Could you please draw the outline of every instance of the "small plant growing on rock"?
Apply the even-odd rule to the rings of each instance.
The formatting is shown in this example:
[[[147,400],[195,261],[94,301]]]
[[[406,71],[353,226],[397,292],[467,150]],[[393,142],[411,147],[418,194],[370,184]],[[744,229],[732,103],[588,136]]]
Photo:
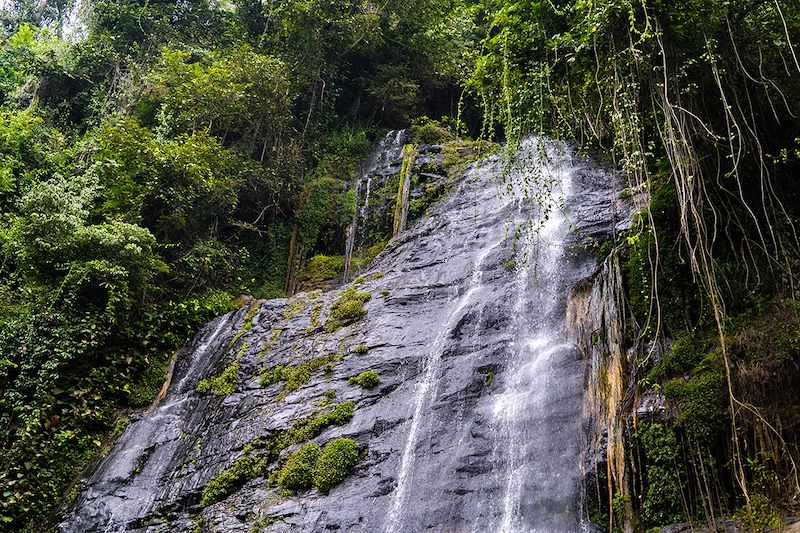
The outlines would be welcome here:
[[[362,373],[357,376],[349,377],[348,383],[352,385],[357,385],[362,387],[366,389],[371,389],[379,385],[381,382],[380,378],[377,372],[371,370]]]
[[[365,345],[360,345],[353,349],[354,354],[363,355],[369,352],[369,347]]]
[[[228,396],[235,392],[238,378],[239,366],[238,361],[229,366],[218,376],[208,379],[201,380],[196,386],[195,391],[200,394],[206,394],[210,392],[215,396],[219,397]]]
[[[200,506],[205,507],[222,500],[234,491],[238,487],[250,480],[262,475],[266,467],[266,460],[248,455],[244,455],[236,459],[231,467],[223,471],[218,475],[203,489]]]
[[[345,425],[352,419],[355,405],[351,402],[345,402],[335,407],[332,412],[312,418],[308,418],[295,421],[289,429],[270,440],[268,446],[271,452],[277,454],[282,450],[294,445],[308,440],[317,436],[328,427]]]
[[[341,294],[331,307],[330,316],[326,324],[326,329],[330,332],[334,332],[344,326],[360,320],[367,312],[364,308],[364,304],[371,299],[371,294],[357,292],[354,288],[349,288]]]
[[[507,271],[512,271],[516,270],[517,266],[517,262],[515,259],[511,259],[506,261],[502,264],[503,268]]]
[[[341,438],[332,441],[325,446],[320,455],[313,472],[313,483],[322,493],[326,494],[334,487],[343,481],[347,476],[352,468],[359,462],[359,451],[356,443],[352,439]]]
[[[211,388],[211,384],[210,380],[206,379],[201,379],[198,383],[195,390],[198,394],[206,394],[210,392]]]
[[[274,384],[278,383],[284,380],[283,374],[286,369],[284,366],[277,366],[272,368],[264,370],[260,375],[259,384],[262,388]]]
[[[319,445],[312,443],[304,446],[294,453],[290,455],[286,462],[277,475],[277,482],[284,488],[292,490],[304,490],[312,487],[314,470],[321,453]]]
[[[336,362],[340,360],[337,353],[326,357],[318,357],[310,361],[297,366],[286,367],[282,366],[278,366],[262,371],[260,375],[259,383],[262,388],[280,382],[284,382],[283,393],[289,393],[299,390],[302,386],[310,381],[314,372],[321,368],[325,368],[326,372],[332,372]]]

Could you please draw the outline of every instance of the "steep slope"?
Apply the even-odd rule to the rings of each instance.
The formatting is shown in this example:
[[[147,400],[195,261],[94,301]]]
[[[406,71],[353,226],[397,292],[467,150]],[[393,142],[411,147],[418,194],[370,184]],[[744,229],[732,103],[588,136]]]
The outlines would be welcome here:
[[[326,293],[299,294],[291,299],[260,302],[211,322],[180,354],[168,395],[159,407],[133,422],[86,485],[60,526],[62,531],[312,531],[578,531],[580,522],[579,457],[582,367],[578,351],[564,324],[570,287],[596,270],[594,259],[581,244],[610,237],[630,216],[619,200],[613,177],[561,144],[529,138],[509,161],[498,156],[470,165],[453,190],[431,213],[394,239],[382,255],[350,286]],[[361,459],[347,478],[327,494],[317,489],[288,491],[276,486],[277,472],[289,455],[309,440],[323,445],[342,436],[356,441]],[[349,380],[371,370],[379,375],[380,385],[366,389]]]

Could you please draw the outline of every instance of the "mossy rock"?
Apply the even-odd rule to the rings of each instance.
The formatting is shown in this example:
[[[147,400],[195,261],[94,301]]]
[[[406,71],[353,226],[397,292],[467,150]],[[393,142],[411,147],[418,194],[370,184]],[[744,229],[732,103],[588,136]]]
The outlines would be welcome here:
[[[358,292],[352,287],[341,293],[339,297],[331,307],[330,316],[326,324],[326,329],[330,332],[336,331],[342,327],[353,323],[359,320],[365,316],[367,311],[364,308],[364,304],[372,298],[371,294]]]
[[[266,460],[248,455],[244,455],[236,459],[231,467],[223,471],[212,480],[203,490],[200,503],[200,507],[206,507],[223,499],[233,492],[236,488],[253,479],[263,474],[266,468]]]
[[[313,483],[322,493],[326,494],[334,487],[340,483],[346,478],[350,471],[359,462],[359,452],[357,444],[352,439],[341,438],[330,442],[323,449],[316,464],[313,475]]]
[[[420,121],[421,123],[412,127],[412,142],[416,144],[426,145],[432,145],[443,144],[455,140],[456,137],[454,133],[448,129],[442,124],[437,121],[430,120]]]
[[[357,385],[362,387],[366,389],[371,389],[381,384],[381,380],[377,372],[370,370],[371,371],[366,371],[356,376],[349,378],[348,382],[352,385]]]
[[[315,442],[304,446],[289,457],[284,465],[277,474],[277,481],[282,487],[292,490],[303,490],[311,488],[313,481],[314,468],[321,453],[320,447]]]

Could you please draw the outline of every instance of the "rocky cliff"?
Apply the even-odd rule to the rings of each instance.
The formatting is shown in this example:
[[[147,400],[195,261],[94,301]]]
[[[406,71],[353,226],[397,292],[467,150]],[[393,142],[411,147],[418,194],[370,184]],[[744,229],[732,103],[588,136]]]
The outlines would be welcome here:
[[[61,531],[366,531],[578,531],[581,526],[581,405],[597,403],[584,395],[580,338],[592,332],[575,327],[576,299],[570,306],[573,320],[566,322],[570,290],[598,269],[587,244],[612,238],[630,217],[611,174],[559,143],[529,139],[516,151],[472,163],[450,179],[452,190],[389,243],[385,251],[351,283],[325,293],[300,293],[289,299],[261,301],[210,322],[179,354],[168,392],[162,403],[133,421],[95,472],[85,482],[75,504],[60,524]],[[402,168],[401,153],[395,149],[383,168]],[[358,458],[333,450],[354,441]]]

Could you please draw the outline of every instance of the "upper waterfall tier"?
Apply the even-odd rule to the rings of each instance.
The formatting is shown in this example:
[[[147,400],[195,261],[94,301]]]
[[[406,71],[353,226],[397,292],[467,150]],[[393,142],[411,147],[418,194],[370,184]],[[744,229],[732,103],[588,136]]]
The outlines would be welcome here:
[[[584,244],[613,236],[630,218],[612,173],[597,167],[562,143],[528,138],[512,156],[497,156],[469,165],[450,192],[424,217],[400,234],[354,283],[338,290],[258,303],[208,324],[180,354],[170,391],[161,405],[131,424],[86,485],[60,527],[65,532],[105,531],[252,531],[539,532],[564,533],[580,530],[579,443],[582,374],[580,356],[564,325],[569,288],[597,268]],[[290,453],[309,440],[322,445],[341,437],[353,438],[361,452],[360,461],[343,482],[325,494],[316,489],[287,492],[268,478]],[[359,293],[372,295],[363,305],[365,316],[339,328],[341,300]],[[321,417],[347,402],[354,403],[353,418],[329,424],[296,421]],[[368,390],[348,379],[369,371],[377,372],[381,384]],[[402,155],[391,142],[392,154],[380,154],[387,169]],[[295,371],[292,383],[274,375],[278,367]],[[210,498],[209,482],[216,488],[235,478]]]

